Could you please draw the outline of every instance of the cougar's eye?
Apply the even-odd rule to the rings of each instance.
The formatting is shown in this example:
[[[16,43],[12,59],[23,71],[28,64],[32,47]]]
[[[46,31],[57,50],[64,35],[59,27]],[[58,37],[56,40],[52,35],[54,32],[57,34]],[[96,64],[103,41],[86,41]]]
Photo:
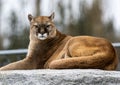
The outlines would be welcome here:
[[[37,28],[39,27],[38,23],[34,23],[33,25],[36,29]]]
[[[35,28],[38,28],[38,25],[34,25]]]
[[[51,25],[46,25],[46,28],[49,28],[50,26]]]

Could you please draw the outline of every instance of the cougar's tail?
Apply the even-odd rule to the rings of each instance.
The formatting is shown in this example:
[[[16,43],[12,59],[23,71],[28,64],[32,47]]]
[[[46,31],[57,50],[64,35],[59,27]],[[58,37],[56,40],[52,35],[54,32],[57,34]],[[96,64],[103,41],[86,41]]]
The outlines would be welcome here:
[[[55,60],[50,63],[49,68],[54,69],[79,69],[77,68],[82,69],[100,69],[111,70],[115,70],[117,65],[117,57],[112,55],[111,54],[111,58],[110,56],[106,56],[105,54],[96,54],[92,56],[86,56],[76,57],[63,59]],[[106,67],[109,66],[109,68]]]

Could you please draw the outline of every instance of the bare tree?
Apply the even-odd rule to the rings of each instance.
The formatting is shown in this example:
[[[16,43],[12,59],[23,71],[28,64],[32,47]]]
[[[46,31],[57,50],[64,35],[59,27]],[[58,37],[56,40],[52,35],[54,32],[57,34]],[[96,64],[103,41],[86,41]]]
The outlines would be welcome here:
[[[0,0],[0,49],[3,49],[3,44],[2,46],[3,42],[3,38],[1,32],[1,18],[2,14],[1,16],[2,10],[2,1]]]
[[[41,7],[40,3],[41,5],[41,0],[36,0],[35,3],[35,11],[36,9],[35,13],[36,11],[35,15],[38,16],[40,15],[40,5]]]

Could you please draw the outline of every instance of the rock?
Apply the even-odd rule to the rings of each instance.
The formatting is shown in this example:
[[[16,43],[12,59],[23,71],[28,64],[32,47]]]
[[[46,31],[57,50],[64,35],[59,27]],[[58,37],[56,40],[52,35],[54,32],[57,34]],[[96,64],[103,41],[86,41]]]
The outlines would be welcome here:
[[[56,70],[52,70],[49,69],[45,70],[21,70],[5,71],[0,71],[0,85],[120,85],[120,72],[118,71],[108,71],[100,70],[94,69],[96,70],[88,69],[76,69]]]

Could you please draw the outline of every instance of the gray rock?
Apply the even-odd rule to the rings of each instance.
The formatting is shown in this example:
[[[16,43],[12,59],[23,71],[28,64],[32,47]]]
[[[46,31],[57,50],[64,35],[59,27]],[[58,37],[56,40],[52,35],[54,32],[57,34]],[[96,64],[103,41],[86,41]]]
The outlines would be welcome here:
[[[45,70],[22,70],[6,71],[0,71],[0,85],[120,85],[120,72],[118,71],[106,71],[100,70],[94,69],[96,70],[88,69],[77,69],[61,70],[52,70],[49,69]]]

